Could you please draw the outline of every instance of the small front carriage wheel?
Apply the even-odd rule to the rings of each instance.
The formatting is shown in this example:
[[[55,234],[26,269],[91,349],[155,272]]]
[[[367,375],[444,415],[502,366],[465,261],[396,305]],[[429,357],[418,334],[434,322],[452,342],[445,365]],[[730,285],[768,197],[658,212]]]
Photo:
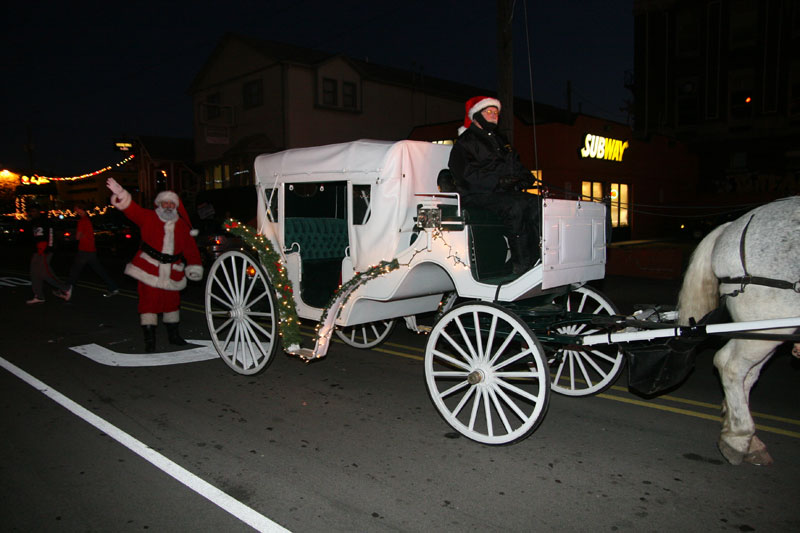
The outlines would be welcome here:
[[[562,347],[549,355],[553,374],[551,389],[558,394],[577,397],[593,395],[605,390],[617,380],[624,366],[624,353],[614,344],[585,347],[579,345]],[[585,315],[606,316],[619,314],[614,304],[600,292],[588,286],[582,286],[568,293],[564,304],[566,311]],[[562,326],[555,329],[556,333],[574,336],[582,336],[604,332],[586,321],[577,321],[573,324]]]
[[[509,311],[490,303],[472,302],[459,305],[447,312],[434,326],[427,343],[424,363],[427,388],[431,399],[445,421],[457,431],[468,438],[485,444],[498,445],[513,443],[527,437],[543,420],[549,401],[549,377],[544,351],[536,337],[519,317]]]
[[[365,349],[374,347],[382,343],[393,331],[396,321],[395,319],[388,319],[368,323],[342,327],[335,330],[337,337],[350,346],[361,349]]]
[[[206,283],[205,310],[209,331],[215,348],[225,362],[238,374],[251,375],[263,371],[272,360],[280,340],[278,336],[278,315],[275,294],[261,266],[247,254],[239,251],[230,251],[221,255],[211,266]]]

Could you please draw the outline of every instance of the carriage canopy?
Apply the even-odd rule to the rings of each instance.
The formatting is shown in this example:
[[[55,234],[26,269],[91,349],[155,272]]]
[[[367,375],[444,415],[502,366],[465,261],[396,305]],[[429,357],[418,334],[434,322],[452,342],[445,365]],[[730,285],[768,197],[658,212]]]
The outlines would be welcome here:
[[[356,261],[355,268],[362,271],[382,260],[390,260],[396,255],[404,233],[412,231],[418,200],[413,194],[437,192],[436,182],[439,171],[447,167],[451,146],[409,140],[393,142],[369,140],[359,141],[316,147],[293,149],[278,153],[258,156],[255,161],[256,180],[259,185],[268,190],[286,183],[348,182],[349,184],[370,186],[370,215],[367,224],[350,224],[350,236],[351,254]],[[259,219],[259,228],[265,222]]]

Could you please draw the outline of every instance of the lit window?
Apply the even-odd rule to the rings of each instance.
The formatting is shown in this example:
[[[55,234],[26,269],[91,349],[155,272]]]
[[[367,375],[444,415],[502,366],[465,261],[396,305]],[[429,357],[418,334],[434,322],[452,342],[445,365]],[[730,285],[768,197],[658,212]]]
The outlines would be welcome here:
[[[586,181],[582,181],[581,200],[588,200],[600,202],[603,198],[603,186],[602,182]]]
[[[610,202],[612,227],[625,227],[629,226],[629,188],[627,184],[615,183],[610,183]]]
[[[626,227],[630,225],[629,214],[629,185],[621,183],[611,183],[608,189],[610,216],[613,227]],[[604,197],[603,191],[604,187],[602,182],[590,181],[582,181],[581,186],[581,199],[598,202],[602,202]]]

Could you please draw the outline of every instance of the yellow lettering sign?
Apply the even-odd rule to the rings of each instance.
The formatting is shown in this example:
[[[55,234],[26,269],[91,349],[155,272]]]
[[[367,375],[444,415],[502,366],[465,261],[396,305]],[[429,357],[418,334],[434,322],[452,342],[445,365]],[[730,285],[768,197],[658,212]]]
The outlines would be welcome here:
[[[628,141],[624,141],[591,134],[586,134],[584,140],[584,146],[579,150],[582,158],[602,159],[621,162],[623,158],[624,151],[629,147]]]

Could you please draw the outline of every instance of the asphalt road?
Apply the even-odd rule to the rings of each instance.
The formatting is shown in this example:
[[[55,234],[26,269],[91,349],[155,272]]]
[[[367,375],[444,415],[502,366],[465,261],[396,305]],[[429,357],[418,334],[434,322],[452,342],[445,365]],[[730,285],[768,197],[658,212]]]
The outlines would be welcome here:
[[[86,272],[70,303],[49,296],[47,303],[29,306],[25,253],[4,247],[0,267],[0,319],[3,341],[0,358],[38,381],[33,385],[8,369],[0,369],[0,517],[5,531],[249,531],[247,522],[294,531],[800,531],[800,511],[796,506],[800,466],[800,423],[798,419],[800,364],[783,348],[764,371],[751,399],[760,433],[776,461],[772,467],[728,466],[716,450],[721,392],[711,365],[712,343],[699,356],[696,370],[678,390],[649,401],[627,391],[625,373],[613,388],[589,399],[552,396],[546,420],[530,438],[512,446],[488,447],[454,436],[427,398],[421,361],[425,339],[399,326],[387,344],[365,352],[337,343],[323,361],[308,365],[279,354],[265,373],[250,377],[236,375],[219,359],[173,365],[125,368],[98,364],[69,348],[94,343],[120,353],[141,354],[134,283],[122,279],[123,294],[106,300],[98,280]],[[636,302],[674,303],[678,283],[609,277],[599,287],[626,312]],[[185,291],[182,327],[185,338],[208,339],[199,284]],[[119,257],[107,261],[121,280]],[[68,257],[57,260],[56,271],[65,272]],[[159,329],[159,347],[165,347],[166,331]]]

